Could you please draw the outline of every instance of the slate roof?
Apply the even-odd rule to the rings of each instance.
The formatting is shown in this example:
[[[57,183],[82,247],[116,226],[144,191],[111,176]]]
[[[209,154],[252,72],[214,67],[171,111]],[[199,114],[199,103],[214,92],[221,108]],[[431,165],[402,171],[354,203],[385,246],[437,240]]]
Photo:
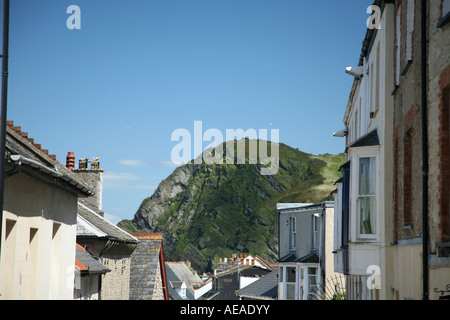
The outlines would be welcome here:
[[[294,252],[292,252],[282,257],[277,260],[279,262],[290,262],[309,263],[319,263],[320,259],[318,255],[315,251],[314,251],[302,257],[297,258],[297,257]]]
[[[227,272],[216,276],[213,290],[219,292],[210,300],[237,300],[238,298],[236,295],[237,290],[239,290],[240,283],[239,278],[241,276],[249,277],[252,276],[262,276],[267,274],[272,271],[266,269],[254,266],[236,266],[231,269]]]
[[[90,188],[82,182],[68,169],[62,164],[56,160],[56,156],[50,155],[47,149],[43,149],[41,145],[34,142],[34,139],[29,137],[27,132],[23,132],[20,126],[15,126],[13,121],[7,121],[6,134],[6,153],[9,158],[7,163],[9,167],[13,167],[15,162],[17,168],[20,166],[21,171],[30,175],[37,177],[49,177],[46,182],[63,187],[80,196],[89,196],[95,194]]]
[[[349,147],[350,148],[358,147],[371,146],[380,145],[379,140],[377,132],[377,129],[374,130],[362,136],[353,142]]]
[[[246,298],[268,300],[276,300],[278,296],[278,270],[274,270],[261,278],[243,288],[236,292],[236,295],[242,298]]]
[[[84,237],[106,238],[123,242],[138,243],[138,239],[105,219],[100,215],[94,211],[82,204],[83,203],[78,202],[78,207],[77,211],[78,215],[77,222],[77,236]]]
[[[104,274],[111,271],[100,262],[100,259],[92,255],[84,249],[81,245],[77,244],[76,249],[76,265],[81,274],[81,275]]]
[[[292,262],[296,261],[297,257],[296,257],[295,253],[292,252],[278,259],[277,261],[282,262]]]
[[[319,263],[320,261],[318,254],[316,252],[312,252],[304,256],[297,259],[296,262],[305,263]]]
[[[133,233],[132,235],[137,238],[139,242],[131,256],[130,281],[130,300],[152,300],[157,278],[160,265],[160,252],[162,244],[162,233]]]
[[[166,262],[166,273],[168,284],[169,290],[169,294],[173,300],[195,300],[195,293],[194,288],[204,285],[204,281],[198,276],[198,274],[190,270],[186,263],[182,262]],[[183,282],[186,284],[186,299],[178,295],[175,289],[179,288]]]

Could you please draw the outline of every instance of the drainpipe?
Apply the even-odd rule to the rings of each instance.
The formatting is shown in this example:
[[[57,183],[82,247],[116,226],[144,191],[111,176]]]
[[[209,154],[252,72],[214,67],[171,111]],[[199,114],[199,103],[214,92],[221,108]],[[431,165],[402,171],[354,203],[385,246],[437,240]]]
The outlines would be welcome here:
[[[2,73],[1,96],[1,101],[0,140],[0,258],[1,256],[2,236],[3,224],[3,214],[4,196],[5,174],[6,158],[5,160],[6,145],[6,141],[7,95],[8,64],[9,48],[9,9],[10,5],[9,0],[3,0],[3,51],[1,56],[2,60]]]
[[[429,279],[428,256],[428,243],[429,239],[428,222],[428,142],[427,109],[427,30],[427,0],[421,0],[421,96],[422,96],[421,100],[422,106],[421,110],[422,126],[422,172],[423,176],[422,185],[422,203],[423,207],[422,222],[422,257],[423,279],[423,300],[429,300]]]

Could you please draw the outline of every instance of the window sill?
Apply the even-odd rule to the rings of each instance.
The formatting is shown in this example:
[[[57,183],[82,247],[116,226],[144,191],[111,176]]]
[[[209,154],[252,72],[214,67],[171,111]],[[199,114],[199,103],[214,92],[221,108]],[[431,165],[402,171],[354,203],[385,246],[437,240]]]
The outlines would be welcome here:
[[[404,225],[402,228],[402,230],[412,230],[413,229],[413,225],[411,224],[407,224],[409,225]]]
[[[348,244],[358,245],[362,245],[366,244],[371,245],[379,245],[380,243],[380,241],[378,239],[374,238],[358,238],[357,240],[353,241],[350,243]]]
[[[437,256],[440,257],[450,257],[450,242],[442,242],[440,243],[436,243],[437,252]]]
[[[450,12],[448,12],[437,24],[437,28],[442,28],[450,22]]]

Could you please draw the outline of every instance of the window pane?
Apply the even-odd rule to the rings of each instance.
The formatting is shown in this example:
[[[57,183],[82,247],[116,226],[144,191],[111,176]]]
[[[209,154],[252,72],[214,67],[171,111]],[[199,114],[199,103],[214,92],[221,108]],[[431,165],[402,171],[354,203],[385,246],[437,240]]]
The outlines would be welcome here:
[[[375,195],[375,175],[376,171],[375,164],[375,157],[365,157],[359,159],[359,195]]]
[[[376,234],[376,220],[375,222],[376,214],[375,216],[376,208],[376,197],[362,197],[359,199],[360,213],[360,234]]]
[[[442,15],[443,17],[449,13],[450,11],[450,0],[443,0],[442,7]]]
[[[295,267],[288,267],[286,271],[287,273],[287,282],[291,282],[295,283],[296,279]]]
[[[316,293],[317,287],[317,268],[308,268],[308,275],[309,289],[308,287],[309,294],[310,296]]]
[[[288,283],[287,286],[287,290],[286,288],[287,292],[287,300],[294,300],[295,298],[295,283]]]

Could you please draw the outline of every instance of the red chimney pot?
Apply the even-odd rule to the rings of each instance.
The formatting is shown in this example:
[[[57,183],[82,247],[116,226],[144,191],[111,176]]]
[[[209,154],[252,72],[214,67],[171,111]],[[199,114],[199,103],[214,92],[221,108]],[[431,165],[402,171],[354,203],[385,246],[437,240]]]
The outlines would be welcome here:
[[[68,154],[66,158],[66,167],[69,169],[74,169],[75,165],[75,157],[73,152],[68,152]]]

